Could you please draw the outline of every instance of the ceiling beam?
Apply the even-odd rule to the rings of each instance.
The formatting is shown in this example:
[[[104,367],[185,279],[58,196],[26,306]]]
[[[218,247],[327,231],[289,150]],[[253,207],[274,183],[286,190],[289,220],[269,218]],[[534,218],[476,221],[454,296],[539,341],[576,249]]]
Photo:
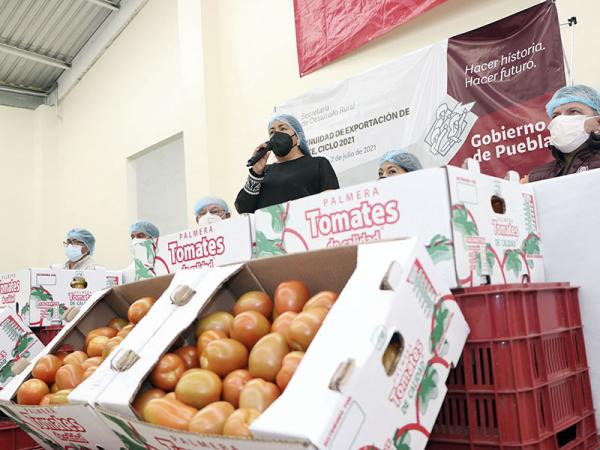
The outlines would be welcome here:
[[[36,62],[66,70],[70,69],[71,66],[65,62],[61,60],[45,56],[38,53],[22,49],[8,44],[0,43],[0,52],[11,54],[19,57],[31,60]]]
[[[39,91],[31,90],[32,89],[19,88],[11,86],[0,84],[0,91],[33,96],[40,97],[47,97],[47,93]]]
[[[93,3],[102,7],[113,10],[113,11],[117,11],[121,8],[120,7],[119,5],[107,0],[84,0],[90,3]]]

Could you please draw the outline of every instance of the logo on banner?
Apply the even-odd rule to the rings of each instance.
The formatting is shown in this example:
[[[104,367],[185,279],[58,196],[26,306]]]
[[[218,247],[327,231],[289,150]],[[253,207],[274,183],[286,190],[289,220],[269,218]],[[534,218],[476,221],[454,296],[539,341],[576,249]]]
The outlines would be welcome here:
[[[424,140],[429,147],[429,151],[434,155],[438,155],[445,156],[449,154],[453,155],[460,148],[476,119],[475,115],[470,113],[471,109],[475,103],[474,102],[464,105],[459,102],[453,107],[447,103],[442,103],[438,106],[435,119]]]

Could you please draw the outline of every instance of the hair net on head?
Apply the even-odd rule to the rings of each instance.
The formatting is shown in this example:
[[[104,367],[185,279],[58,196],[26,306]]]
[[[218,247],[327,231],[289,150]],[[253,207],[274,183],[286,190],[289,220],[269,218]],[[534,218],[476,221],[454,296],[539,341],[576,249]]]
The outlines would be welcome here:
[[[408,172],[422,169],[422,165],[415,155],[411,153],[406,152],[399,150],[392,150],[385,153],[379,160],[380,165],[385,162],[389,162],[397,165],[401,167]]]
[[[73,239],[84,243],[88,249],[90,255],[93,254],[95,245],[95,239],[92,233],[86,229],[78,228],[70,229],[67,234],[67,238]]]
[[[598,113],[600,113],[600,92],[594,88],[584,85],[565,86],[555,92],[551,100],[547,103],[546,108],[547,115],[551,118],[554,109],[559,106],[563,105],[567,103],[576,102],[582,103],[592,108]]]
[[[277,121],[285,123],[291,127],[295,132],[298,138],[298,145],[303,154],[307,156],[311,156],[306,137],[305,136],[303,128],[299,121],[294,116],[287,114],[274,114],[268,124],[268,130],[270,129],[274,121]]]
[[[229,212],[229,208],[226,202],[222,199],[217,197],[207,196],[199,199],[194,208],[194,213],[197,217],[201,210],[209,205],[216,204],[222,207],[227,214]]]
[[[146,221],[138,221],[130,226],[129,231],[130,234],[135,233],[143,233],[150,238],[155,239],[159,237],[160,235],[159,229],[155,225],[150,222]]]

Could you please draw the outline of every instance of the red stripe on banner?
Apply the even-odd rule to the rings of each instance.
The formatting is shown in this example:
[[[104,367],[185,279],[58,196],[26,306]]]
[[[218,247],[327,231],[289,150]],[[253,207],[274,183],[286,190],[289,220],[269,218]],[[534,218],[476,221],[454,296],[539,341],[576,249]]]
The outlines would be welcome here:
[[[430,9],[442,3],[446,0],[388,0],[383,2],[376,0],[294,0],[297,47],[300,75],[303,76],[325,65],[347,53],[386,33],[396,27],[407,22]]]

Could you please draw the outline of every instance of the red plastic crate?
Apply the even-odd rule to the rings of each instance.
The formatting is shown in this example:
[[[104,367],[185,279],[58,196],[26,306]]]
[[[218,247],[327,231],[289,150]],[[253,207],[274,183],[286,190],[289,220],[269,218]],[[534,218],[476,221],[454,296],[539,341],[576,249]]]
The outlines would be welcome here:
[[[591,413],[573,424],[565,427],[559,431],[549,435],[537,441],[525,444],[482,444],[465,441],[453,441],[445,442],[442,440],[430,440],[425,450],[596,450],[600,448],[595,422],[594,414]]]
[[[35,441],[26,433],[19,428],[13,420],[2,420],[0,423],[0,449],[5,450],[27,450],[40,448],[36,441]]]
[[[32,330],[44,345],[48,345],[57,334],[59,333],[63,326],[61,325],[54,325],[52,326],[42,327],[38,327],[32,328]]]
[[[518,338],[580,327],[582,326],[578,300],[578,289],[567,283],[533,283],[529,284],[496,285],[452,290],[471,331],[467,342],[477,342],[481,340]]]
[[[486,342],[482,341],[466,343],[461,359],[455,369],[450,372],[447,383],[450,392],[471,391],[469,392],[512,391],[533,388],[587,368],[587,363],[582,327],[577,327],[556,332],[528,337],[501,339],[491,339]]]

